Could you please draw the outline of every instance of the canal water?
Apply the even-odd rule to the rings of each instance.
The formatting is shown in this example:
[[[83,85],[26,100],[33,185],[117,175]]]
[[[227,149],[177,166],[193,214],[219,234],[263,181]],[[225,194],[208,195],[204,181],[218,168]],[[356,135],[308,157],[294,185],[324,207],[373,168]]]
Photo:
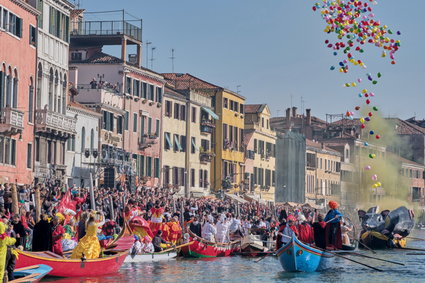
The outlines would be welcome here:
[[[210,259],[180,259],[154,263],[132,264],[124,264],[118,274],[97,278],[71,278],[45,281],[60,283],[101,283],[124,282],[128,283],[137,282],[239,282],[247,283],[252,282],[347,282],[378,283],[383,282],[387,283],[396,282],[425,282],[425,252],[415,251],[408,251],[393,250],[389,251],[377,251],[376,256],[368,252],[364,253],[370,256],[375,256],[383,259],[396,261],[406,264],[404,266],[351,256],[355,260],[383,269],[385,272],[378,272],[340,258],[336,258],[334,268],[325,272],[307,273],[287,273],[283,271],[277,259],[269,257],[257,263],[258,259],[252,259],[240,257],[234,257]],[[425,241],[408,240],[408,247],[425,249]],[[416,230],[411,236],[425,239],[425,230]]]

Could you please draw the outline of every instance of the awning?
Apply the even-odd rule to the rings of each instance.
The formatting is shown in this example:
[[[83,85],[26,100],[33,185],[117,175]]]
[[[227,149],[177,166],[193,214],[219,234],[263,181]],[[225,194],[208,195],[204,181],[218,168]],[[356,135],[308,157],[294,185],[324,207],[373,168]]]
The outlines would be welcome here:
[[[170,139],[170,136],[167,134],[165,134],[165,138],[167,143],[169,147],[169,148],[173,148],[173,145]]]
[[[181,151],[183,150],[182,146],[181,146],[177,136],[174,136],[174,140],[176,145],[177,145],[178,150]]]
[[[218,120],[219,120],[219,116],[210,109],[206,107],[202,106],[201,105],[201,109],[205,111],[211,116],[212,116],[213,119]]]
[[[226,196],[230,198],[243,204],[246,203],[248,203],[248,201],[238,196],[233,194],[225,193],[225,197]]]

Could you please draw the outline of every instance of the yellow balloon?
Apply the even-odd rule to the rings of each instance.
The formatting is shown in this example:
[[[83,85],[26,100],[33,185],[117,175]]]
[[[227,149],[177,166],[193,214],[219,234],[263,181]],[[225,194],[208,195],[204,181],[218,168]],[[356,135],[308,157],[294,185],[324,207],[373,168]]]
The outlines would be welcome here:
[[[365,119],[364,118],[360,118],[361,125],[362,124],[366,123],[365,122]]]

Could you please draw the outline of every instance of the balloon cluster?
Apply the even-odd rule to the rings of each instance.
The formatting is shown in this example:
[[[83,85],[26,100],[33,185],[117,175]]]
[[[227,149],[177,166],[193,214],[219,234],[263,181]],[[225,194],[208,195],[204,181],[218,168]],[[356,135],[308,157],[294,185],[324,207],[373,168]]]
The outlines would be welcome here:
[[[331,72],[338,68],[340,73],[349,73],[350,65],[362,67],[366,70],[367,67],[364,61],[358,58],[365,52],[365,46],[370,45],[382,49],[381,58],[389,57],[392,65],[396,64],[395,57],[395,53],[400,49],[400,40],[393,38],[393,34],[400,35],[402,34],[398,31],[394,33],[387,25],[382,25],[380,21],[375,19],[372,6],[377,4],[377,0],[324,0],[318,2],[312,7],[313,11],[320,11],[322,17],[326,23],[324,32],[328,34],[336,33],[337,41],[325,40],[325,44],[327,48],[331,49],[334,56],[341,54],[343,57],[337,64],[330,67]],[[363,130],[367,127],[367,123],[371,121],[378,107],[370,105],[375,94],[364,88],[358,93],[358,97],[364,99],[365,109],[370,109],[366,116],[359,118],[360,125]],[[369,73],[366,74],[367,82],[373,85],[377,85],[382,76],[381,71],[375,74]],[[361,77],[345,83],[342,87],[356,87],[364,81]],[[378,181],[378,177],[375,173],[372,177],[373,184],[372,187],[376,189],[383,185]],[[381,135],[371,129],[368,134],[378,140],[381,139]],[[353,120],[355,116],[355,112],[351,111],[347,111],[345,115],[347,118]],[[376,154],[370,152],[369,159],[376,159]],[[355,109],[360,115],[361,106],[356,106]],[[373,169],[369,164],[364,169],[368,171]],[[364,142],[364,146],[369,146],[368,142]]]

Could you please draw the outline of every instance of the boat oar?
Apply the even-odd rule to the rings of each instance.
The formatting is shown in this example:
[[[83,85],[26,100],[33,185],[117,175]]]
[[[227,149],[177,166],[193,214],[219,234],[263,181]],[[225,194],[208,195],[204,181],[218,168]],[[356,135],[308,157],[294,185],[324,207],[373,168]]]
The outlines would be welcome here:
[[[38,273],[34,273],[29,275],[28,275],[24,277],[10,281],[8,282],[11,283],[17,283],[32,282],[36,280],[34,277],[36,277],[42,274]]]
[[[261,261],[267,257],[270,256],[275,256],[275,254],[273,253],[269,253],[265,255],[259,259],[254,262],[257,263]]]
[[[334,255],[334,256],[342,258],[347,260],[364,266],[374,270],[376,271],[383,272],[383,270],[369,265],[363,263],[346,257],[341,255],[337,253],[334,253],[330,251],[321,249],[317,247],[314,248],[317,249],[321,250],[326,253]]]
[[[188,243],[187,243],[174,247],[161,251],[161,253],[164,253],[175,250],[179,248],[187,246],[192,244],[195,242],[190,242]]]
[[[379,258],[369,256],[354,252],[350,252],[349,254],[350,254],[363,257],[366,258],[374,259],[380,261],[396,264],[404,266],[405,264],[403,263],[387,260]]]
[[[364,247],[370,251],[374,254],[376,254],[376,252],[365,244],[360,241],[356,239],[353,239],[356,241]]]
[[[406,248],[395,247],[395,249],[403,250],[416,251],[421,251],[425,252],[425,249],[414,248],[410,248],[404,247]]]
[[[425,239],[419,238],[408,236],[405,238],[413,239],[414,240],[425,241]]]

